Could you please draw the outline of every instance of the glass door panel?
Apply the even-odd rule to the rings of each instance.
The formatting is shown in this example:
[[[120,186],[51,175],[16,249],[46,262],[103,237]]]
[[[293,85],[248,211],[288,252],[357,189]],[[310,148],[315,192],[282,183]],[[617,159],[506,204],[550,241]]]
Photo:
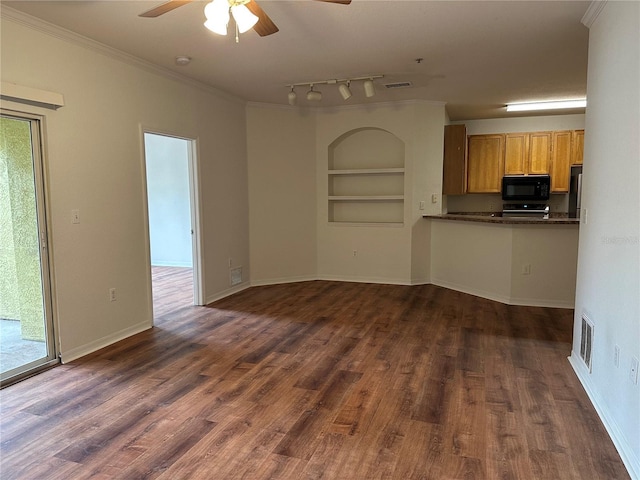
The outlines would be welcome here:
[[[2,114],[0,118],[0,380],[3,385],[55,360],[49,298],[49,285],[46,234],[44,218],[39,120]]]

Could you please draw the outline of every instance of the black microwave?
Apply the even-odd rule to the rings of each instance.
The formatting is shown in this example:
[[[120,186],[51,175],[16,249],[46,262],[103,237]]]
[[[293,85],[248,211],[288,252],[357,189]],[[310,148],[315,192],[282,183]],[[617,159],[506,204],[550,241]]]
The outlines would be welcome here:
[[[521,175],[519,176],[504,176],[502,180],[502,199],[508,201],[544,201],[549,199],[550,191],[550,175]]]

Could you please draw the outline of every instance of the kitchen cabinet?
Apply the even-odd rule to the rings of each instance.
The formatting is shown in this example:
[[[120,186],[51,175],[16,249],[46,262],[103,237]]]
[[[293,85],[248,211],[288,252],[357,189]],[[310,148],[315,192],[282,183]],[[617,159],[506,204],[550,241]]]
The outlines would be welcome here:
[[[583,165],[584,141],[584,130],[574,130],[572,133],[572,152],[571,165]]]
[[[468,137],[467,178],[467,193],[501,193],[501,180],[504,173],[504,153],[505,135],[501,134],[492,134],[488,135],[472,135]]]
[[[548,174],[551,160],[551,152],[552,132],[534,132],[532,133],[510,133],[505,135],[505,167],[504,171],[505,175]]]
[[[573,131],[553,131],[552,142],[553,147],[550,176],[551,176],[551,193],[568,193],[570,180],[570,167],[573,156],[572,144],[573,138]]]
[[[467,165],[466,144],[467,142],[465,125],[448,125],[444,127],[444,144],[443,167],[443,194],[448,195],[460,195],[466,193],[467,185]]]

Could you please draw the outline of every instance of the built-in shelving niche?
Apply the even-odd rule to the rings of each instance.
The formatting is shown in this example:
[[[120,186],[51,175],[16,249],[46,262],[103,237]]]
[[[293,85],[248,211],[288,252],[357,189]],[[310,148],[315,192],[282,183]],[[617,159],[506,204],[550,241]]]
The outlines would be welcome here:
[[[361,128],[346,133],[338,138],[328,148],[328,221],[334,223],[380,224],[403,224],[404,218],[405,166],[405,146],[403,141],[388,131],[377,128]]]

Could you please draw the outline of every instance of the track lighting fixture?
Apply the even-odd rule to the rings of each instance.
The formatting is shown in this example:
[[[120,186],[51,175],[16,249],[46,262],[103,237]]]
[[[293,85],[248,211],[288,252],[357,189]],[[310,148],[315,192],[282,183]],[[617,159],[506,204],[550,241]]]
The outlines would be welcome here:
[[[368,98],[375,96],[374,79],[384,78],[384,75],[372,75],[370,76],[340,79],[334,79],[312,82],[305,82],[286,85],[292,89],[288,95],[288,100],[290,105],[295,105],[297,100],[297,96],[294,90],[295,87],[307,86],[310,88],[306,96],[307,101],[320,101],[322,98],[322,92],[313,89],[319,84],[326,85],[338,85],[338,91],[345,101],[352,97],[352,93],[351,86],[352,82],[362,81],[365,95]]]

